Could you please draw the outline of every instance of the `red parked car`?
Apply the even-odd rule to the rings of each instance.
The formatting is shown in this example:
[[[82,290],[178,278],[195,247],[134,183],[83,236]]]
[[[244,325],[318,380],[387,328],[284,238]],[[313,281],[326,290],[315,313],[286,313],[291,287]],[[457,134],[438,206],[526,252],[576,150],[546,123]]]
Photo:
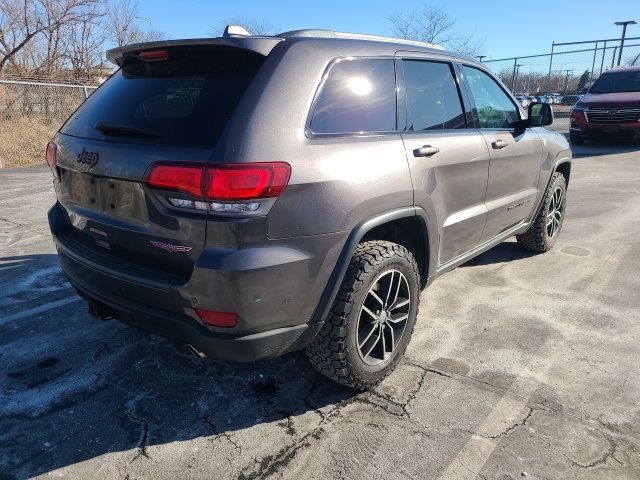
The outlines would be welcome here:
[[[585,95],[575,105],[571,113],[570,140],[572,144],[582,144],[585,140],[594,139],[640,139],[640,66],[635,67],[620,67],[607,71],[600,76]]]

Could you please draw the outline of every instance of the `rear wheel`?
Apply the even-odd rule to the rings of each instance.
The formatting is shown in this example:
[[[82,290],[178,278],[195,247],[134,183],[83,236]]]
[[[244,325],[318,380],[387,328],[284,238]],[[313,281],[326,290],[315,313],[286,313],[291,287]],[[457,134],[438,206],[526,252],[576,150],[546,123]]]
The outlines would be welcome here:
[[[556,171],[553,175],[541,208],[531,226],[525,233],[516,236],[518,244],[529,250],[539,252],[545,252],[551,249],[556,242],[563,224],[566,201],[566,184],[565,177],[560,173]]]
[[[306,350],[309,360],[317,370],[335,381],[358,390],[371,389],[393,370],[406,349],[416,322],[420,292],[418,267],[413,256],[405,247],[386,241],[368,241],[359,244],[349,266],[329,315],[319,333]]]

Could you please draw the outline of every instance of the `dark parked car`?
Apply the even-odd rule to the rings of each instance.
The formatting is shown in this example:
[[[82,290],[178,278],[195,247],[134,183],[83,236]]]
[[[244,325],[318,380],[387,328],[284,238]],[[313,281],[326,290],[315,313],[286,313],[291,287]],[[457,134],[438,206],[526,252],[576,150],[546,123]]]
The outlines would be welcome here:
[[[563,221],[572,154],[564,137],[540,127],[552,123],[550,106],[531,103],[526,114],[505,87],[480,63],[427,44],[319,30],[289,32],[272,37],[252,37],[230,28],[223,38],[167,41],[127,46],[108,52],[108,58],[120,67],[68,120],[48,146],[47,158],[54,174],[57,202],[48,215],[63,271],[97,317],[118,319],[181,342],[208,356],[233,361],[252,361],[305,348],[312,365],[330,378],[357,389],[371,388],[393,369],[407,346],[415,326],[421,290],[440,275],[514,235],[525,249],[547,252],[557,240]]]
[[[565,95],[562,99],[561,104],[564,106],[572,106],[579,101],[582,96],[583,95]]]
[[[605,72],[596,80],[589,90],[575,105],[571,114],[570,139],[573,144],[580,144],[589,139],[640,139],[640,67],[620,67]]]

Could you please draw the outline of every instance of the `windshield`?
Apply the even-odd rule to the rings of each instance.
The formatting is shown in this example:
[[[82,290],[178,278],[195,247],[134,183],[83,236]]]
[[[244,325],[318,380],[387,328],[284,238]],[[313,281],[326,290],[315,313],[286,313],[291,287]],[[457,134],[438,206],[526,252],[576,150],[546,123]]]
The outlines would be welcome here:
[[[162,52],[165,58],[157,61],[143,61],[136,55],[128,55],[122,63],[122,67],[77,110],[62,128],[61,133],[83,138],[176,146],[213,147],[242,96],[264,61],[264,57],[255,53],[228,47],[175,47]]]
[[[622,71],[618,72],[615,72],[603,74],[594,84],[589,91],[589,93],[608,93],[631,92],[640,92],[640,71]]]

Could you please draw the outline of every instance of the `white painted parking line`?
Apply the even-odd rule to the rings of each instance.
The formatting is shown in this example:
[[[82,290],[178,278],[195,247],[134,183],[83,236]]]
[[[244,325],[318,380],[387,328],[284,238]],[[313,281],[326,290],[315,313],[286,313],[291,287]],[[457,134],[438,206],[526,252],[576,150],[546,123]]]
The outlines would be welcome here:
[[[515,424],[518,417],[522,423],[528,416],[526,412],[530,397],[556,362],[558,351],[553,344],[553,338],[550,338],[539,351],[550,353],[543,357],[535,356],[524,370],[537,373],[537,378],[519,377],[495,406],[477,430],[469,439],[438,480],[471,480],[477,477],[494,450],[498,446],[500,433],[508,430],[507,426]],[[590,282],[584,290],[586,298],[593,298],[595,293],[603,290],[619,269],[622,260],[612,261],[616,248],[599,264],[593,267],[590,276]],[[578,327],[574,324],[562,324],[562,330],[563,336],[568,339],[572,339]],[[580,304],[570,304],[562,311],[562,318],[573,318],[573,313],[580,310]],[[625,254],[621,253],[619,259],[626,258]],[[624,252],[629,251],[631,247],[625,247]]]
[[[65,298],[52,302],[19,312],[14,313],[6,316],[0,316],[0,326],[10,322],[48,311],[75,302],[83,301],[83,299],[74,295],[70,297]]]

